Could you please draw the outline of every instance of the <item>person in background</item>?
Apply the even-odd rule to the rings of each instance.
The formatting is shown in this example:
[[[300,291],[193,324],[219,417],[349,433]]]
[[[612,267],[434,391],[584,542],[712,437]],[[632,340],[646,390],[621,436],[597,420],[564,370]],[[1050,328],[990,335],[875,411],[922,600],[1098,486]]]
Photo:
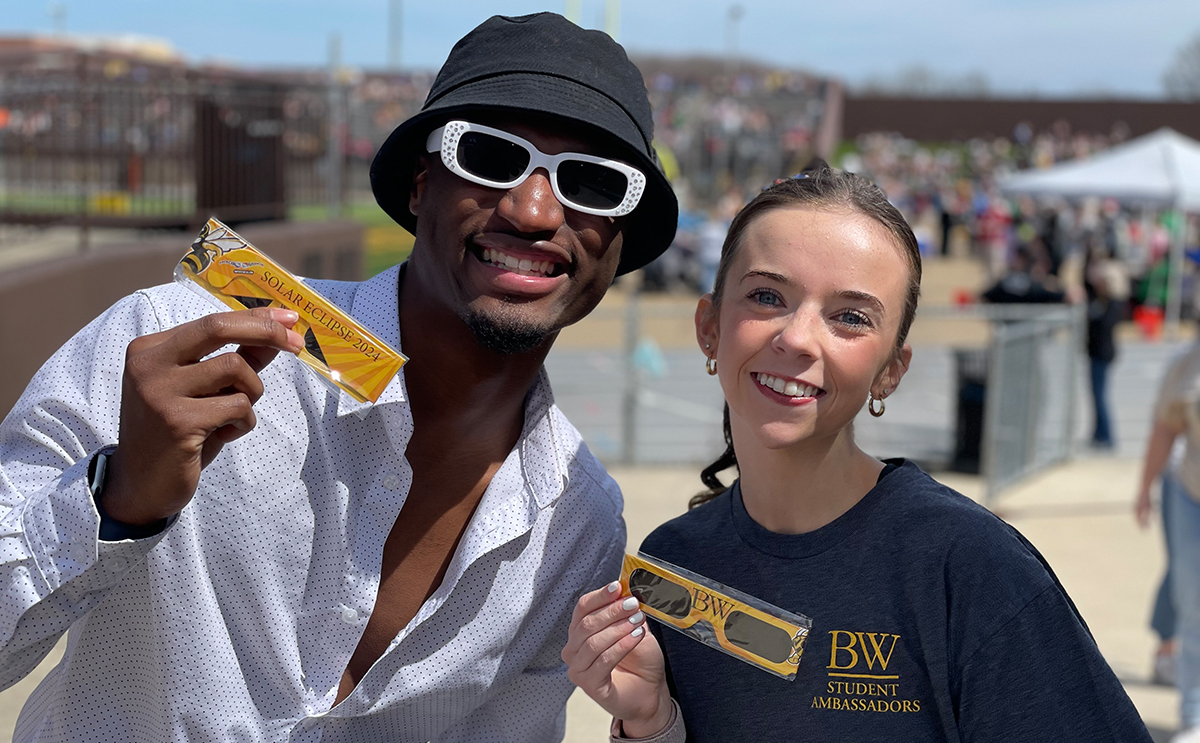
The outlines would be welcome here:
[[[1110,257],[1103,248],[1093,248],[1085,272],[1085,289],[1087,297],[1087,353],[1089,358],[1091,387],[1094,417],[1094,428],[1090,444],[1099,449],[1114,449],[1114,437],[1107,396],[1109,372],[1116,355],[1115,328],[1125,319],[1129,292],[1129,279],[1121,264]]]
[[[981,294],[981,300],[991,303],[1060,303],[1066,301],[1067,293],[1047,286],[1045,268],[1040,265],[1038,252],[1035,245],[1022,245],[1016,249],[1010,268],[1007,273]]]
[[[699,288],[703,294],[711,291],[720,259],[721,248],[728,226],[727,221],[721,218],[719,207],[712,207],[709,211],[707,218],[700,227],[697,242],[697,259],[700,267],[699,278]]]
[[[1161,478],[1161,494],[1168,537],[1170,588],[1176,616],[1175,631],[1177,650],[1176,684],[1180,694],[1181,733],[1172,739],[1173,743],[1200,743],[1200,343],[1196,343],[1171,365],[1161,385],[1153,413],[1153,425],[1143,460],[1142,474],[1135,500],[1135,515],[1140,525],[1147,526],[1152,508],[1151,490],[1155,480]],[[1183,455],[1174,471],[1167,468],[1175,442],[1181,435],[1186,440]]]

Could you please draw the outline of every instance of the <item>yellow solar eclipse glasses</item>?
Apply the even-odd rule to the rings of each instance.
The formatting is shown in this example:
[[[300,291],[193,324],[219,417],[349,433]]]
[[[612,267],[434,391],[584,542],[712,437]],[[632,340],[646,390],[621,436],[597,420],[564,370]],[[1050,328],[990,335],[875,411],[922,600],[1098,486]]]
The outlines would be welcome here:
[[[808,617],[787,611],[694,573],[644,554],[625,555],[621,578],[625,594],[637,598],[643,611],[663,624],[707,645],[788,680],[794,679],[812,623]]]
[[[293,329],[302,336],[306,345],[297,356],[332,387],[346,391],[358,401],[374,403],[407,360],[404,355],[394,350],[339,308],[264,254],[218,220],[211,218],[175,269],[175,281],[202,292],[234,310],[264,307],[280,307],[297,311],[299,318]]]

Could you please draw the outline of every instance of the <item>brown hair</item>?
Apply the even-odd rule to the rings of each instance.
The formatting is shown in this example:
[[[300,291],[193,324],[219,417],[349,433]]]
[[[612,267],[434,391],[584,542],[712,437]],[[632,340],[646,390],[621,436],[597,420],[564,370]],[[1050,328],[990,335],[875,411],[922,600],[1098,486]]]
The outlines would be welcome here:
[[[896,354],[902,349],[916,312],[919,297],[922,270],[920,253],[914,233],[898,209],[889,202],[881,189],[866,179],[853,174],[832,169],[821,160],[796,177],[778,181],[763,191],[745,206],[733,220],[723,246],[712,293],[714,308],[719,311],[726,278],[746,230],[755,219],[768,211],[787,208],[846,209],[869,217],[884,227],[897,243],[909,268],[909,278],[905,302],[895,345]],[[731,432],[729,407],[726,402],[723,417],[723,429],[726,448],[723,454],[700,473],[701,480],[708,489],[690,498],[689,509],[698,506],[722,493],[726,488],[717,475],[728,468],[738,466]]]

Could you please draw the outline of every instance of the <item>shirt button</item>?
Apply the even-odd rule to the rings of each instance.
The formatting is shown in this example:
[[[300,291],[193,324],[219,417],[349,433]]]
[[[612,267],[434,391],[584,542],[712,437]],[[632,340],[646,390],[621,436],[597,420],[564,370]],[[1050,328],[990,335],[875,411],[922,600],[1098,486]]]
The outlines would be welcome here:
[[[399,489],[401,482],[400,477],[395,474],[390,474],[384,478],[382,482],[385,487],[390,490],[395,490]]]
[[[354,609],[347,606],[343,606],[341,612],[341,618],[343,622],[350,625],[355,624],[358,620],[358,612]]]

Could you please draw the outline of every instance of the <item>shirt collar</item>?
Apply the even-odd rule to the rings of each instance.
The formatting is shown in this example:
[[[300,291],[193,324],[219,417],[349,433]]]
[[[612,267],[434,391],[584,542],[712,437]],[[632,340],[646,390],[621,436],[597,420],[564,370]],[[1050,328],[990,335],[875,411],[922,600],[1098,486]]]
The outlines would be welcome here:
[[[554,400],[546,371],[543,366],[526,398],[524,424],[518,445],[522,472],[540,511],[554,502],[563,492],[568,482],[568,452],[561,451],[560,444],[570,440],[560,428],[553,413]],[[400,264],[356,285],[351,304],[351,315],[379,338],[397,350],[402,349],[398,305]],[[407,400],[403,367],[385,389],[375,405],[403,402]],[[339,389],[338,418],[353,412],[361,417],[370,411],[372,404],[358,401],[346,392]]]
[[[561,495],[568,483],[568,460],[570,453],[562,450],[563,443],[569,440],[560,427],[554,411],[554,400],[547,374],[543,366],[526,398],[524,426],[519,444],[522,473],[540,510],[550,505]]]
[[[401,350],[400,327],[398,309],[398,286],[401,264],[356,285],[351,303],[350,315],[393,349]],[[403,377],[403,368],[399,373],[394,377],[374,404],[379,405],[406,401]],[[364,417],[373,405],[368,402],[360,402],[343,390],[339,390],[338,417],[351,413]]]

